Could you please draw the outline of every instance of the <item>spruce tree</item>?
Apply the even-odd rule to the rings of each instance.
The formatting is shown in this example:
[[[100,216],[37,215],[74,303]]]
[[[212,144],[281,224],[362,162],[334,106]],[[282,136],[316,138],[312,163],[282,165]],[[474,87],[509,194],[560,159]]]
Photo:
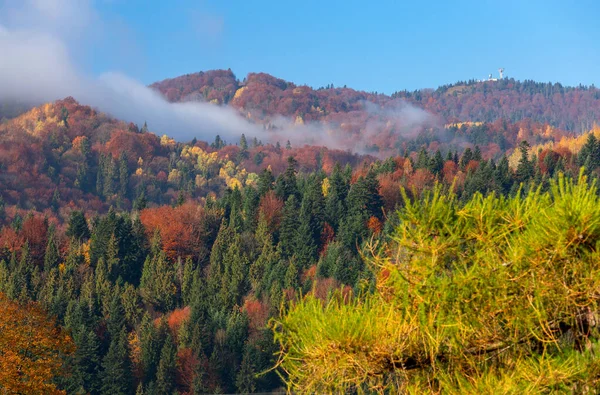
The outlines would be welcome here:
[[[127,155],[125,151],[123,151],[120,156],[119,161],[119,187],[120,197],[124,199],[128,197],[129,185],[129,173]]]
[[[132,393],[133,389],[132,372],[131,362],[129,358],[127,346],[127,333],[123,326],[116,336],[112,337],[108,352],[104,358],[102,364],[103,369],[102,378],[102,393],[118,395]]]
[[[172,394],[175,388],[176,360],[176,348],[170,335],[167,335],[162,348],[160,356],[160,360],[156,376],[156,389],[158,394]]]
[[[274,185],[275,179],[270,169],[266,168],[260,174],[257,182],[259,195],[261,196],[265,195],[268,191],[272,190]]]
[[[297,162],[291,155],[288,159],[288,165],[284,174],[280,176],[277,180],[276,187],[276,192],[279,197],[285,201],[293,194],[298,199],[299,193],[297,183],[297,176],[296,178],[297,170]]]
[[[297,242],[297,234],[300,224],[298,216],[298,205],[296,195],[290,195],[286,202],[284,207],[280,229],[279,245],[281,249],[283,257],[288,258],[292,256],[296,252]]]
[[[95,332],[82,325],[74,332],[73,339],[76,347],[73,357],[73,382],[78,390],[82,390],[91,394],[99,394],[101,389],[100,372],[99,349],[100,344]]]
[[[47,273],[53,268],[58,267],[60,260],[60,255],[58,249],[57,243],[56,242],[55,231],[53,227],[51,227],[48,236],[48,240],[44,257],[44,269]]]
[[[90,237],[90,231],[86,220],[84,215],[82,211],[73,211],[70,215],[68,226],[66,234],[70,237],[74,239],[79,242],[83,242],[87,241]]]

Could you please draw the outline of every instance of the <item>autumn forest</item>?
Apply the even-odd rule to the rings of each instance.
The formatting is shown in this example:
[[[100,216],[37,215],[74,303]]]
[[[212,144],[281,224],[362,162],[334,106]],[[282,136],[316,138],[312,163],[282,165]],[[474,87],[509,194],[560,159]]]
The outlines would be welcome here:
[[[505,78],[494,81],[463,81],[433,89],[402,91],[389,95],[330,85],[317,88],[295,84],[264,73],[251,73],[240,79],[230,70],[211,70],[157,82],[149,86],[169,103],[198,103],[231,112],[249,127],[245,133],[211,134],[209,141],[170,135],[149,122],[139,124],[107,114],[72,97],[46,103],[0,102],[0,393],[137,394],[181,394],[274,392],[321,393],[482,393],[494,387],[510,393],[566,392],[589,393],[600,384],[600,365],[594,357],[600,338],[598,308],[600,219],[597,183],[600,167],[600,90],[591,85],[574,87]]]

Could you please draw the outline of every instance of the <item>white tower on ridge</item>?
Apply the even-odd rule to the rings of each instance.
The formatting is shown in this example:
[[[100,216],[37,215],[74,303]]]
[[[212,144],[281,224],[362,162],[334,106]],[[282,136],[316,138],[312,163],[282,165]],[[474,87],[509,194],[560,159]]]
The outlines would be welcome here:
[[[499,73],[500,79],[503,79],[503,76],[504,68],[500,68],[498,69]]]

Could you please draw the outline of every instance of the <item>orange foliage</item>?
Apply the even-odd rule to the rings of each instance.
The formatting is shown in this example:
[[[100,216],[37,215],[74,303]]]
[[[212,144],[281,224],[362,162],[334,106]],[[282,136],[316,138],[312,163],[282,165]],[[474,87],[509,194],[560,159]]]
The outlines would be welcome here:
[[[458,170],[458,167],[454,161],[449,160],[444,163],[443,171],[443,179],[445,183],[450,184],[453,182],[454,178],[455,177]]]
[[[473,173],[479,166],[479,162],[474,160],[471,160],[465,167],[465,172],[468,173]]]
[[[251,330],[256,330],[265,327],[266,324],[269,317],[269,310],[268,305],[256,299],[252,296],[248,296],[250,297],[245,298],[244,304],[242,308],[246,313],[249,319],[249,326]]]
[[[186,203],[178,207],[164,206],[142,210],[140,214],[140,219],[145,227],[149,238],[151,238],[156,230],[159,230],[164,250],[171,259],[179,257],[197,256],[204,247],[204,239],[207,235],[206,223],[207,217],[206,213],[203,207],[190,203]]]
[[[400,202],[401,200],[400,184],[397,180],[397,174],[395,173],[390,174],[386,173],[381,175],[378,177],[379,183],[379,192],[382,197],[384,203],[384,207],[386,211],[390,212],[395,208],[396,204]],[[402,173],[402,169],[396,171]]]
[[[424,189],[431,187],[433,185],[434,177],[430,171],[426,169],[417,169],[412,175],[409,180],[408,185],[409,188],[412,192],[414,190],[418,196]]]
[[[44,217],[31,215],[24,220],[21,231],[21,235],[22,239],[28,242],[30,255],[33,261],[36,262],[41,263],[44,256],[47,243],[48,221]]]
[[[118,130],[112,133],[111,139],[105,144],[105,151],[110,154],[114,158],[119,158],[122,152],[126,152],[130,166],[134,166],[140,157],[145,161],[149,160],[160,148],[160,141],[156,135],[149,133],[136,133],[122,130]]]
[[[168,314],[167,318],[167,322],[170,329],[174,335],[178,335],[177,334],[181,325],[190,318],[191,310],[189,306],[187,306],[182,308],[176,309]]]
[[[312,265],[302,273],[301,279],[302,283],[303,283],[309,280],[314,280],[316,276],[317,271],[317,267],[316,265]]]
[[[325,222],[323,228],[321,235],[321,249],[320,253],[323,254],[326,250],[329,243],[334,239],[335,235],[334,229],[332,227],[329,223]]]
[[[377,234],[381,233],[383,227],[381,222],[378,218],[371,216],[367,222],[367,226],[370,230],[372,233]]]
[[[182,348],[177,353],[177,360],[176,383],[180,394],[192,394],[195,371],[200,362],[193,352],[190,348]]]
[[[36,304],[21,305],[7,299],[4,295],[0,293],[0,387],[2,393],[37,394],[62,394],[67,392],[57,389],[54,379],[59,376],[64,376],[66,372],[63,365],[63,356],[72,353],[74,349],[70,337],[60,330]]]
[[[259,216],[263,216],[266,221],[269,230],[274,231],[278,229],[281,221],[282,215],[282,211],[284,204],[282,200],[277,197],[274,191],[269,191],[261,198],[259,206]]]
[[[5,226],[0,233],[0,248],[6,248],[10,252],[14,252],[19,251],[24,243],[22,236],[18,234],[12,227]]]

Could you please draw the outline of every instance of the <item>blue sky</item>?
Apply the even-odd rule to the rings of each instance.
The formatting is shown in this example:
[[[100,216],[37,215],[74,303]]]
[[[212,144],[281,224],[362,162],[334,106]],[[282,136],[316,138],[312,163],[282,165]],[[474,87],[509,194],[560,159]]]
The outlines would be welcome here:
[[[600,85],[600,24],[596,21],[600,11],[600,1],[585,0],[573,2],[548,0],[494,1],[400,1],[306,0],[301,2],[274,0],[231,1],[189,0],[153,1],[147,0],[96,0],[96,10],[111,29],[110,37],[89,54],[86,60],[88,71],[99,74],[108,70],[122,71],[146,83],[197,71],[219,68],[231,68],[240,79],[251,71],[263,71],[296,83],[317,87],[332,83],[337,86],[346,85],[358,89],[388,93],[403,89],[427,88],[472,78],[484,78],[490,73],[496,74],[499,66],[505,67],[507,75],[519,79],[559,82],[569,85],[586,84]]]

